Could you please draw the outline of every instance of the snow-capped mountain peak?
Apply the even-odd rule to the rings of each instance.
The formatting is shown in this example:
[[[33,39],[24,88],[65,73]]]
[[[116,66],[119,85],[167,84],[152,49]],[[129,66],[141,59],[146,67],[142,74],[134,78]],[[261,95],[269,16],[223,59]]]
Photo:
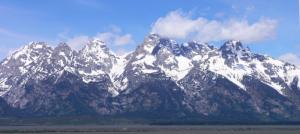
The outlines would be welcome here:
[[[223,49],[228,50],[234,50],[238,51],[244,49],[244,47],[241,42],[242,41],[236,40],[228,40],[230,41],[226,41],[220,48],[221,50],[225,50]]]
[[[152,53],[153,50],[160,38],[159,35],[153,34],[152,34],[148,36],[144,39],[144,42],[140,45],[138,47],[136,51],[138,53]]]
[[[91,42],[87,44],[90,45],[92,44],[97,46],[101,46],[105,45],[105,41],[104,43],[101,39],[97,38],[94,38],[88,42]]]
[[[24,56],[26,55],[30,56],[32,53],[32,55],[36,55],[43,54],[38,52],[41,51],[45,51],[43,50],[49,51],[53,48],[50,47],[49,48],[45,42],[30,42],[29,44],[23,47],[12,54],[14,59],[18,59],[20,56]]]
[[[103,56],[107,57],[110,53],[109,50],[103,41],[101,41],[98,39],[94,39],[92,40],[91,40],[86,44],[82,50],[80,50],[80,54],[81,53],[84,55],[97,55],[103,57]]]
[[[250,61],[252,58],[252,54],[249,48],[248,47],[244,47],[240,41],[231,40],[226,42],[221,46],[219,50],[221,51],[222,55],[222,57],[226,59],[227,64],[230,65],[234,62],[238,62],[236,61],[241,60]]]

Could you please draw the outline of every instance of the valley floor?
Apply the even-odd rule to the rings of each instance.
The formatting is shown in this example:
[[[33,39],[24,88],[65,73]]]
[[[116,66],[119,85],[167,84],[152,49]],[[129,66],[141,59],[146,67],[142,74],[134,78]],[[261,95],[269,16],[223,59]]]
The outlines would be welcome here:
[[[241,126],[237,125],[227,126],[215,125],[193,126],[101,126],[85,125],[83,126],[0,126],[0,133],[3,134],[9,133],[10,134],[14,133],[18,133],[51,134],[82,134],[80,133],[87,134],[259,134],[257,133],[265,134],[263,133],[270,134],[300,134],[300,125],[290,126],[278,126],[280,125],[268,126],[265,125],[261,126]]]

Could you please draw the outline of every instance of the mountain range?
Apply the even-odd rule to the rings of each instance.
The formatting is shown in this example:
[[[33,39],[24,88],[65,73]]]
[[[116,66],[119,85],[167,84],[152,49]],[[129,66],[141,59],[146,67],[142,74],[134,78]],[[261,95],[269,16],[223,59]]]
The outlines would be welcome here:
[[[168,121],[191,121],[208,122],[212,121],[219,122],[273,122],[300,121],[300,68],[294,65],[273,58],[269,56],[253,53],[239,41],[231,40],[226,42],[218,48],[208,44],[194,41],[183,43],[178,43],[174,40],[151,33],[133,52],[122,56],[118,56],[109,50],[105,43],[98,39],[92,39],[79,51],[74,50],[65,43],[60,44],[54,48],[49,46],[44,42],[32,42],[13,53],[0,62],[0,117],[50,117],[86,116],[105,117],[120,117],[128,119],[137,118],[145,120],[151,120],[156,119]]]

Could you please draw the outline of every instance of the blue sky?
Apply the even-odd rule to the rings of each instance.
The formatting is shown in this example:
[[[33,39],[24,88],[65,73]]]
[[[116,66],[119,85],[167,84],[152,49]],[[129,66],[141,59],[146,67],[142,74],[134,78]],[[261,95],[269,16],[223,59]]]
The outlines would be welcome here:
[[[299,9],[298,0],[151,0],[147,1],[135,0],[48,0],[41,1],[35,0],[0,0],[0,59],[4,58],[8,53],[26,44],[31,41],[44,41],[54,46],[59,42],[65,41],[70,43],[77,47],[75,43],[93,37],[100,37],[109,43],[109,47],[117,52],[126,52],[132,50],[151,32],[156,31],[164,33],[180,41],[190,39],[200,40],[202,39],[208,42],[213,42],[217,45],[228,38],[238,38],[245,39],[245,44],[249,46],[252,50],[259,53],[266,54],[299,64],[300,38]],[[169,35],[171,31],[162,31],[164,24],[174,23],[181,24],[173,21],[175,15],[183,20],[184,24],[191,24],[199,29],[203,26],[213,26],[217,21],[216,28],[224,28],[228,31],[230,35],[234,34],[234,24],[245,24],[238,28],[247,29],[244,35],[239,34],[235,36],[217,35],[218,38],[203,36],[203,34],[217,34],[213,32],[200,30],[196,31],[190,29],[184,30],[188,34],[183,36],[179,33],[175,35]],[[177,32],[183,29],[176,28]],[[195,34],[202,35],[190,37]],[[253,30],[257,26],[259,30]],[[207,24],[199,24],[203,22]],[[257,37],[254,35],[262,35]]]

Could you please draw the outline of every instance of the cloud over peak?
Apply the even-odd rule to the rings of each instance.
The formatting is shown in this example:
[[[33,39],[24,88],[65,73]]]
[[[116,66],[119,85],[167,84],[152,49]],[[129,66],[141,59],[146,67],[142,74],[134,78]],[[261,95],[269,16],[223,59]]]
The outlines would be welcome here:
[[[169,12],[166,16],[160,18],[153,24],[152,28],[151,33],[155,33],[166,37],[185,40],[210,41],[230,40],[231,39],[240,40],[249,43],[256,42],[264,40],[269,39],[275,36],[277,24],[277,21],[272,19],[262,18],[254,23],[250,23],[246,20],[240,20],[232,19],[225,21],[209,20],[205,18],[200,17],[196,18],[192,18],[190,15],[179,10]]]
[[[295,54],[291,53],[286,53],[282,55],[278,58],[281,60],[294,64],[298,66],[300,66],[300,57]]]
[[[65,40],[67,41],[65,42],[71,46],[69,47],[71,47],[76,50],[79,50],[92,39],[97,39],[102,41],[106,43],[105,44],[109,46],[117,51],[123,47],[127,45],[131,45],[135,42],[131,34],[127,33],[122,33],[122,30],[119,28],[115,26],[113,27],[112,27],[106,32],[102,32],[97,34],[93,36],[81,35],[70,37],[66,36],[65,33],[61,35],[62,34],[58,35]]]

